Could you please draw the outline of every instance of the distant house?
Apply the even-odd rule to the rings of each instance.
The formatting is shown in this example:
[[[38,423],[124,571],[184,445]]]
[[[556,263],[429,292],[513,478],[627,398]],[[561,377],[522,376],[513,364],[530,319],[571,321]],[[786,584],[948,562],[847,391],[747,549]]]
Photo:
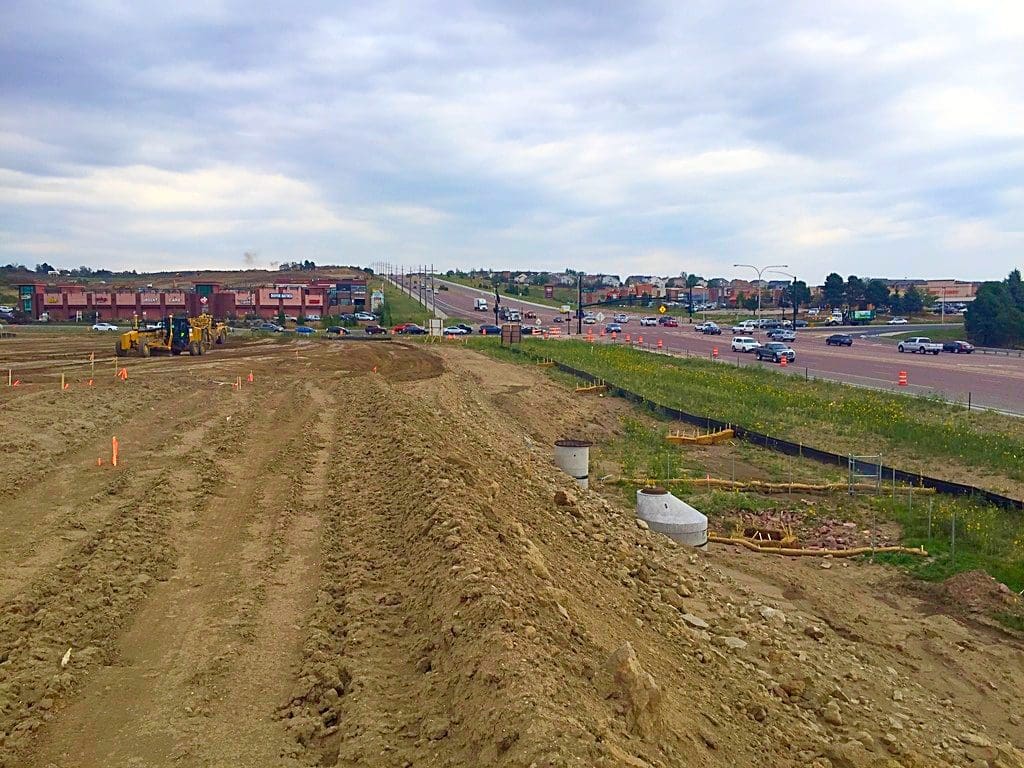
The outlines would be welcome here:
[[[514,282],[519,285],[523,285],[527,284],[529,280],[529,276],[525,273],[521,273],[514,277]]]

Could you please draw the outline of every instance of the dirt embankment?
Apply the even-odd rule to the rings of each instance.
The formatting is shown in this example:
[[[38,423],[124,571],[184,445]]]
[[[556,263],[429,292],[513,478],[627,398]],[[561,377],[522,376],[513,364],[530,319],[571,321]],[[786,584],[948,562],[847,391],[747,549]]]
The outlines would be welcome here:
[[[1022,654],[941,617],[924,618],[881,578],[882,568],[798,564],[720,549],[696,553],[638,527],[630,510],[594,491],[581,492],[552,466],[549,440],[571,430],[594,435],[614,430],[618,404],[582,403],[539,375],[457,350],[337,345],[274,346],[244,360],[257,371],[256,386],[217,396],[202,413],[183,411],[178,440],[151,439],[143,461],[97,490],[88,484],[95,468],[76,468],[62,503],[84,511],[87,528],[20,575],[11,569],[0,627],[0,765],[634,766],[896,766],[1024,765],[1018,717],[1024,697]],[[179,384],[226,378],[243,362],[233,358],[168,379]],[[969,659],[958,682],[943,679],[960,653]],[[22,532],[21,562],[31,561],[33,534]]]

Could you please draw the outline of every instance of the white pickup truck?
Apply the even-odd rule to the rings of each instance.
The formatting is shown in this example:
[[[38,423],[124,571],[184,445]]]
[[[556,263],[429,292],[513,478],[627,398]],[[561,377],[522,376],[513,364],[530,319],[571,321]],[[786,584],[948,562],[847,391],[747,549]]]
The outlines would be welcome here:
[[[942,344],[933,342],[927,337],[912,337],[902,341],[898,345],[898,350],[900,353],[907,352],[918,352],[924,354],[931,353],[938,356],[942,350]]]

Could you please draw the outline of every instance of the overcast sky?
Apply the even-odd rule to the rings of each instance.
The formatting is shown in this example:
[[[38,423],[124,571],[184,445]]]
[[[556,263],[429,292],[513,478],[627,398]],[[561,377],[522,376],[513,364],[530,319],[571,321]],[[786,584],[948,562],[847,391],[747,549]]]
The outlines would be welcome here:
[[[439,267],[583,268],[592,271],[750,277],[732,263],[786,263],[800,277],[819,282],[828,271],[894,277],[1001,278],[1024,258],[1024,3],[1011,0],[770,2],[388,3],[272,2],[110,0],[83,2],[5,0],[0,15],[0,261],[153,269],[245,266],[248,251],[259,266],[308,258],[320,263],[432,262]]]

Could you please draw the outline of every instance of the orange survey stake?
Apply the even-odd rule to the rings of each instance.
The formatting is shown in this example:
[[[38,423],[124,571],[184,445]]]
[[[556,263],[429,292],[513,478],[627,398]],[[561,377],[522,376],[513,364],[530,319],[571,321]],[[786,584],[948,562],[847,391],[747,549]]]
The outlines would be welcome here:
[[[119,444],[117,437],[113,435],[112,440],[112,450],[111,463],[115,468],[118,464]]]

